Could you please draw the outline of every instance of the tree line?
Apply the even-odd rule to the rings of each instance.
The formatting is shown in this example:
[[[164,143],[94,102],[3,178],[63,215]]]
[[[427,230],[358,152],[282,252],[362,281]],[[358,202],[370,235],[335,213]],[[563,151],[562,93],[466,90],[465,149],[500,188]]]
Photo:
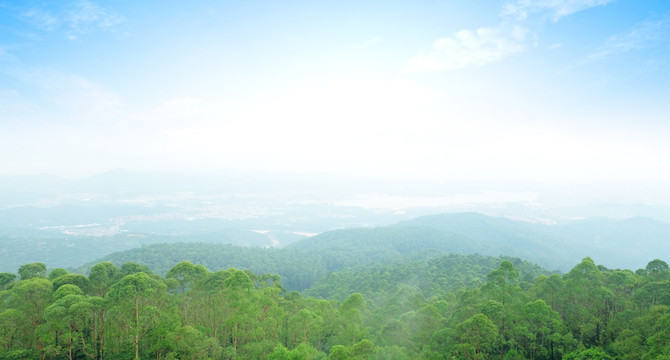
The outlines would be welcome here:
[[[445,259],[420,266],[423,282],[416,284],[405,281],[394,282],[403,277],[388,267],[376,273],[381,286],[375,286],[374,271],[347,275],[350,282],[361,281],[366,291],[345,295],[340,290],[320,298],[286,290],[279,276],[232,268],[212,272],[203,266],[184,261],[173,267],[163,276],[154,273],[145,265],[129,262],[119,266],[106,261],[94,265],[86,276],[59,269],[48,271],[43,263],[24,264],[16,274],[0,273],[0,359],[404,359],[566,359],[670,359],[670,268],[663,260],[654,260],[638,271],[606,269],[586,257],[567,274],[544,274],[531,278],[521,273],[512,260],[502,260],[497,267],[477,280],[445,283],[447,275],[442,269],[458,259]],[[418,265],[407,265],[408,272],[416,270]]]

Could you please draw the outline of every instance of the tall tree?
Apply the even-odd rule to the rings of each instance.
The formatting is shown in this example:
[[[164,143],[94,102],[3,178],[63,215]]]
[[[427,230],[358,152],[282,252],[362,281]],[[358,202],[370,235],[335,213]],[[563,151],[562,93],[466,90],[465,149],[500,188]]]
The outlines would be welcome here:
[[[116,266],[110,262],[106,261],[97,264],[92,267],[89,274],[89,282],[91,286],[92,293],[97,296],[103,297],[111,285],[119,279],[120,272]]]
[[[177,281],[175,289],[170,289],[171,292],[176,292],[180,297],[180,301],[184,324],[190,324],[189,319],[189,311],[191,307],[191,301],[192,297],[188,293],[198,280],[199,281],[208,275],[209,271],[202,265],[194,265],[188,261],[182,261],[173,267],[166,275],[166,279],[173,279]]]
[[[38,277],[30,277],[26,280],[22,280],[16,283],[9,289],[5,301],[5,307],[11,310],[6,319],[17,319],[18,321],[12,324],[15,333],[19,342],[14,345],[20,344],[26,349],[41,351],[43,344],[38,335],[37,329],[44,323],[43,315],[44,309],[52,303],[52,287],[50,282],[46,278]],[[19,314],[18,319],[15,315]]]
[[[484,314],[478,314],[457,325],[456,330],[456,336],[459,343],[455,349],[457,354],[467,359],[479,360],[480,359],[488,359],[492,354],[499,335],[497,326]]]
[[[139,350],[141,337],[146,333],[153,324],[158,308],[162,301],[165,294],[166,288],[165,284],[149,276],[143,272],[137,272],[124,277],[117,283],[112,286],[105,297],[117,308],[117,314],[122,317],[129,326],[128,332],[132,334],[135,359],[139,359]]]
[[[497,322],[500,337],[498,346],[500,359],[503,360],[504,352],[508,336],[507,332],[510,320],[514,316],[513,311],[513,303],[522,300],[523,294],[518,282],[519,272],[509,260],[503,260],[497,269],[487,275],[487,282],[482,288],[482,292],[500,304],[500,309],[497,316],[491,318]]]
[[[40,262],[31,263],[20,266],[18,272],[21,280],[25,280],[36,277],[42,278],[46,278],[47,270],[46,265]]]

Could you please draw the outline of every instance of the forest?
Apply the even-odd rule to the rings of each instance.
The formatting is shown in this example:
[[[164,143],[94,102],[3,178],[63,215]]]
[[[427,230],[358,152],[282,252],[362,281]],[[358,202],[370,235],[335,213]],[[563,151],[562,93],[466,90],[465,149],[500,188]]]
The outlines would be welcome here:
[[[87,275],[72,273],[60,268],[50,270],[42,262],[23,264],[16,273],[0,273],[0,359],[399,359],[568,359],[670,359],[670,266],[656,258],[637,271],[605,268],[587,257],[565,274],[550,273],[517,259],[453,254],[430,259],[349,267],[329,275],[303,292],[285,290],[279,275],[259,274],[234,268],[215,271],[184,260],[160,276],[144,264],[128,262],[118,266],[106,261],[93,265]]]

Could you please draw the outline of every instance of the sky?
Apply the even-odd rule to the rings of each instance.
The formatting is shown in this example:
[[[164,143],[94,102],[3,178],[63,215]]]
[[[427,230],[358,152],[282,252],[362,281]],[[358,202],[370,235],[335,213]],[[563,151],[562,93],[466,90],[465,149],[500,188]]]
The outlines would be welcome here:
[[[664,185],[670,177],[670,2],[629,0],[309,1],[25,1],[0,1],[0,175],[41,174],[81,177],[116,169],[159,171],[223,170],[329,174],[443,181],[625,182]]]

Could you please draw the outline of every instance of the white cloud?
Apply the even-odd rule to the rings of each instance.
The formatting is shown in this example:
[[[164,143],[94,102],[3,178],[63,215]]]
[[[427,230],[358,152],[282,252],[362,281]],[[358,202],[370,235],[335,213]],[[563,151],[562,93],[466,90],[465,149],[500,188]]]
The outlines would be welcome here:
[[[20,15],[22,19],[32,24],[43,31],[58,31],[62,30],[67,38],[71,40],[75,40],[82,35],[88,33],[95,31],[114,31],[117,26],[125,21],[122,16],[114,12],[104,8],[88,0],[82,0],[67,8],[56,11],[50,11],[47,9],[36,7],[25,10]]]
[[[665,18],[655,21],[645,21],[637,25],[631,30],[624,34],[611,37],[598,50],[587,57],[587,61],[600,59],[611,55],[629,52],[632,50],[644,48],[668,39],[668,35],[670,35],[670,17],[666,16]]]
[[[440,38],[433,43],[433,49],[428,53],[417,56],[409,60],[404,69],[405,72],[441,71],[452,70],[472,65],[481,66],[500,61],[508,56],[525,51],[528,45],[529,31],[519,26],[512,27],[486,28],[480,28],[476,30],[462,30],[456,33],[451,37]]]
[[[613,0],[518,0],[514,3],[509,3],[504,6],[501,13],[502,16],[515,18],[517,20],[525,20],[531,15],[537,14],[550,16],[554,22],[558,21],[560,18],[594,7],[605,5]]]
[[[52,31],[57,29],[61,24],[61,20],[56,16],[48,11],[41,9],[37,8],[33,8],[25,11],[20,16],[26,21],[32,24],[42,30],[48,31]]]
[[[440,38],[434,42],[430,52],[411,58],[404,67],[403,72],[449,71],[472,65],[481,66],[497,62],[512,55],[526,51],[531,39],[536,37],[535,32],[520,24],[530,16],[551,17],[555,23],[562,17],[597,6],[605,5],[613,0],[517,0],[516,2],[505,4],[501,12],[501,24],[495,27],[482,27],[475,30],[465,29],[457,32],[451,37]]]
[[[115,13],[105,9],[92,2],[83,0],[79,4],[67,12],[65,19],[69,28],[67,32],[68,36],[72,40],[83,34],[96,30],[100,30],[105,31],[112,30],[124,21],[123,17]]]

